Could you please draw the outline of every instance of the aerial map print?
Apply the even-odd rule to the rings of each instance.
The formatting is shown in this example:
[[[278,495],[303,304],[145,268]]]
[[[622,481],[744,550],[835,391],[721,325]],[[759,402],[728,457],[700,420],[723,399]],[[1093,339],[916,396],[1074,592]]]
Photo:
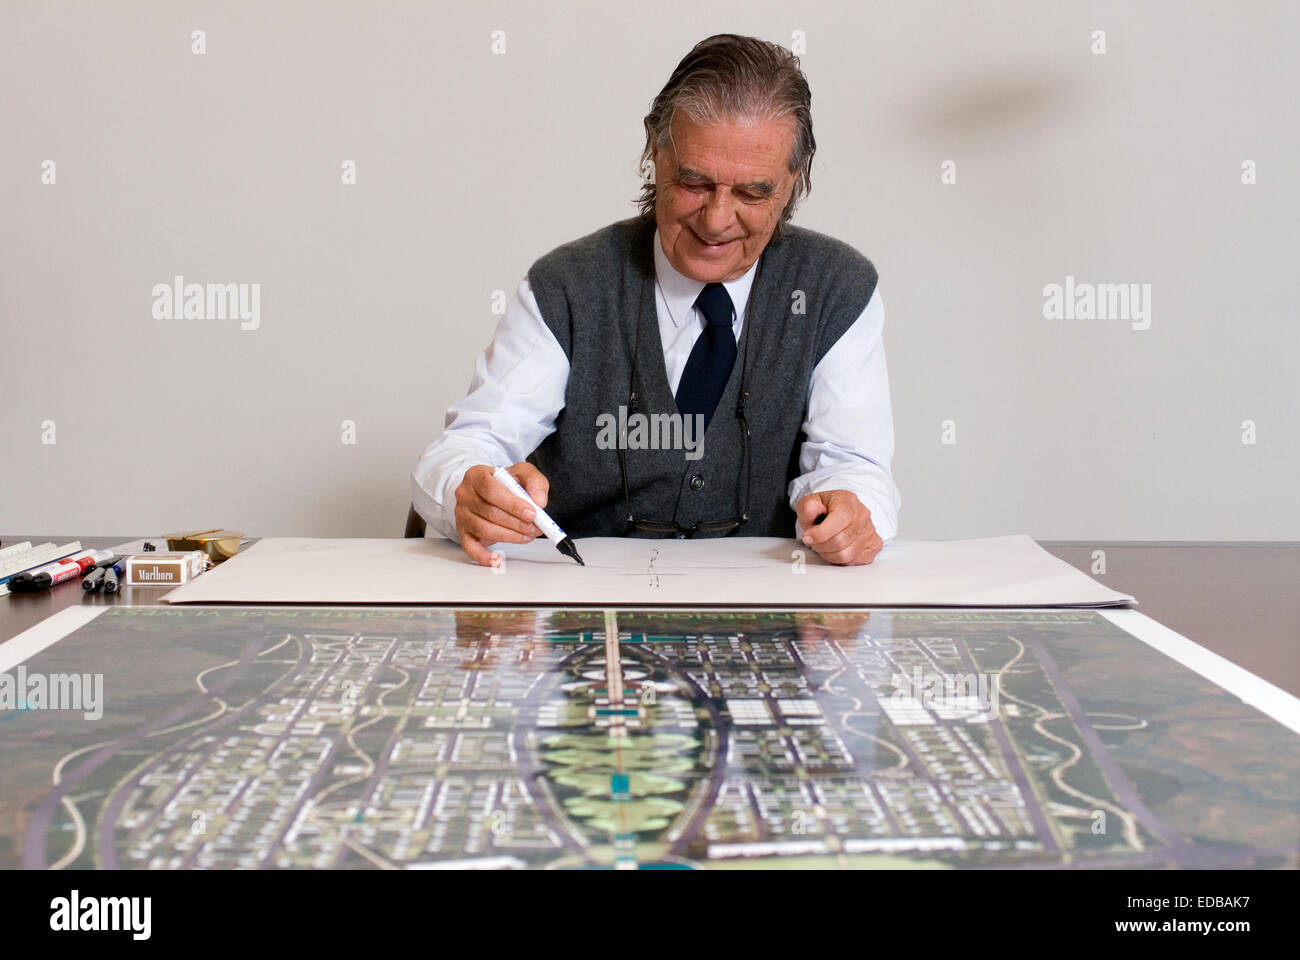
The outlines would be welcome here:
[[[1298,867],[1300,861],[1300,754],[1295,733],[1090,611],[894,610],[808,612],[268,607],[118,607],[24,663],[19,703],[0,712],[0,866],[34,868],[631,868]],[[94,710],[67,707],[76,677],[103,695]]]

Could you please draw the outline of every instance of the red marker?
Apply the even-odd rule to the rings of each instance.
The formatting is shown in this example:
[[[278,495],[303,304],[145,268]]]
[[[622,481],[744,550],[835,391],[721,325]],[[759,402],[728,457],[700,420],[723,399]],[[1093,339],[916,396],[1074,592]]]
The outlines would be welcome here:
[[[111,558],[113,554],[106,550],[91,550],[26,571],[10,580],[8,586],[12,592],[34,592],[81,575],[84,571],[99,561]]]

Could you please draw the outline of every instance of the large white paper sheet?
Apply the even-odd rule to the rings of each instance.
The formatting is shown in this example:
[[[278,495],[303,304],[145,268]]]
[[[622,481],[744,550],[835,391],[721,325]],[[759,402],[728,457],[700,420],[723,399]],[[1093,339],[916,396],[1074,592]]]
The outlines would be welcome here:
[[[577,541],[585,568],[562,556],[543,538],[527,544],[500,544],[495,549],[507,558],[499,571],[472,563],[456,543],[440,539],[336,539],[268,538],[165,596],[164,602],[408,604],[742,606],[791,607],[828,606],[1114,606],[1131,602],[1134,598],[1110,589],[1048,553],[1026,535],[950,541],[895,540],[869,566],[841,567],[827,563],[797,541],[778,538],[719,538],[703,540],[593,538]]]

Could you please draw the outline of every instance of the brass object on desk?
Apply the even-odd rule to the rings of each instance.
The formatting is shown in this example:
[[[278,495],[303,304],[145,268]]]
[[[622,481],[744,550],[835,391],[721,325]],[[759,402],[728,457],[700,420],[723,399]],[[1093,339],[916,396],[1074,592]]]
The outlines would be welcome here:
[[[210,530],[165,534],[169,550],[174,551],[200,550],[209,557],[214,565],[220,563],[236,554],[243,536],[243,532],[224,529],[215,528]]]

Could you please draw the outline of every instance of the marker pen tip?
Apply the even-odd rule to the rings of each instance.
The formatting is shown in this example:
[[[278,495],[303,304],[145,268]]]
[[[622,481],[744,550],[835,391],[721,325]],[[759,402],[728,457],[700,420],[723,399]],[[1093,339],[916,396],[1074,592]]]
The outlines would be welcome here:
[[[585,567],[585,563],[579,554],[571,538],[566,536],[563,540],[556,544],[557,548],[562,554],[571,558]]]

